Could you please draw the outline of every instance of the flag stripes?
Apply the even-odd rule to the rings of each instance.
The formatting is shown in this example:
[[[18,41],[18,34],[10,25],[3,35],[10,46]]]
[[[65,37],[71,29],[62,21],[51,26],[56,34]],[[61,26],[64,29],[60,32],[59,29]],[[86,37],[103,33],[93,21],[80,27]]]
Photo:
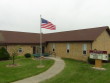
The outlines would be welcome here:
[[[50,29],[51,30],[55,30],[56,29],[55,25],[54,25],[50,22],[42,18],[41,19],[42,23],[41,24],[41,28]]]

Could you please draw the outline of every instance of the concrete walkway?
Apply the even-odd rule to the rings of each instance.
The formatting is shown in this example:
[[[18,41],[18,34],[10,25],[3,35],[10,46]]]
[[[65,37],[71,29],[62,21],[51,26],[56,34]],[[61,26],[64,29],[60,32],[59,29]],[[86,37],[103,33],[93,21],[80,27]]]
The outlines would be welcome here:
[[[51,57],[47,57],[50,59],[56,60],[55,61],[55,62],[53,66],[46,71],[38,75],[31,77],[21,80],[14,82],[12,83],[38,83],[45,80],[50,78],[54,76],[59,73],[64,69],[65,65],[64,61],[60,58],[56,57],[58,58]]]

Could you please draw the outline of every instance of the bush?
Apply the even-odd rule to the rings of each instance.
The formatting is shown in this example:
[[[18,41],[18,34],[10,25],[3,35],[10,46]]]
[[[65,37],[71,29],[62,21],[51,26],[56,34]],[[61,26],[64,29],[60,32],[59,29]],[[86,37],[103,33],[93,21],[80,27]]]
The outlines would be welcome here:
[[[30,58],[31,56],[31,54],[30,53],[26,53],[25,56],[26,58]]]
[[[110,54],[108,54],[108,62],[110,62]]]
[[[6,49],[3,47],[1,48],[0,49],[0,60],[9,60],[10,56]]]
[[[90,59],[92,58],[88,57],[88,63],[91,64],[95,64],[95,59]]]

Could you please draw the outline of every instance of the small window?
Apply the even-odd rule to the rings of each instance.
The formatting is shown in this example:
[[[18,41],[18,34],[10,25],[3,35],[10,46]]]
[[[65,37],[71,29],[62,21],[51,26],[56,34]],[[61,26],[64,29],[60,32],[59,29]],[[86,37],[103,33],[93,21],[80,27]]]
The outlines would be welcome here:
[[[86,54],[86,51],[83,51],[83,54]]]
[[[52,50],[55,51],[55,49]]]
[[[87,44],[83,44],[82,51],[83,49],[83,54],[86,55],[87,53]]]
[[[55,43],[53,43],[52,46],[52,51],[55,51]]]
[[[18,52],[21,53],[22,52],[22,48],[19,48]]]
[[[70,44],[68,42],[67,45],[66,52],[69,53],[70,51]]]
[[[67,49],[67,53],[69,53],[69,49]]]

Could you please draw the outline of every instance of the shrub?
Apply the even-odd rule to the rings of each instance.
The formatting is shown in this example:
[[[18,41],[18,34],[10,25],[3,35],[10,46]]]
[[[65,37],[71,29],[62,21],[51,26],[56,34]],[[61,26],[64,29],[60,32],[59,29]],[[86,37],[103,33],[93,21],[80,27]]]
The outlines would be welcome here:
[[[88,63],[91,64],[95,64],[95,59],[90,59],[92,58],[88,57]]]
[[[3,46],[1,49],[0,47],[0,60],[8,60],[10,57],[9,53],[7,51]]]
[[[30,58],[31,56],[31,54],[30,53],[26,53],[25,56],[26,58]]]
[[[108,62],[110,62],[110,54],[108,54]]]

